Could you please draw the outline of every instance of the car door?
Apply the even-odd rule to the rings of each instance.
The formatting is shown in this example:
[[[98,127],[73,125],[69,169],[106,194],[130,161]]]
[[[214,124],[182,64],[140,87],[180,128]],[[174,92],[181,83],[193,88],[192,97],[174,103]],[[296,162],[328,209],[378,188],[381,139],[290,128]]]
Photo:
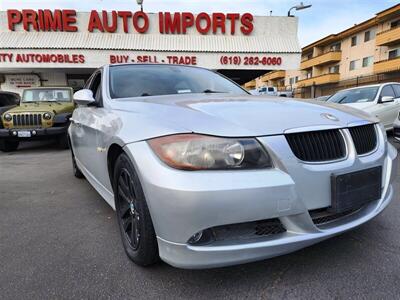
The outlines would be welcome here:
[[[397,116],[399,111],[400,106],[399,100],[394,99],[396,98],[392,85],[385,85],[381,90],[378,100],[377,106],[376,115],[387,130],[393,128],[393,124]],[[383,102],[380,100],[384,97],[393,97],[394,100],[390,102]]]
[[[92,77],[87,88],[91,90],[96,101],[95,105],[85,106],[79,106],[76,110],[72,118],[73,134],[72,138],[73,140],[75,152],[75,156],[88,172],[95,178],[97,173],[97,153],[102,149],[98,149],[98,141],[97,139],[99,127],[103,112],[103,108],[101,106],[102,101],[101,96],[102,95],[101,88],[101,79],[102,73],[100,69]]]

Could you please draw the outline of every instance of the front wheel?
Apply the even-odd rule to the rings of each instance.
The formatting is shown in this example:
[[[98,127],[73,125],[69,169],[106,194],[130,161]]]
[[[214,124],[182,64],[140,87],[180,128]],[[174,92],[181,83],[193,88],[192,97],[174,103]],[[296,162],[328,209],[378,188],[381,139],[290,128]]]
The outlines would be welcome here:
[[[113,182],[117,217],[123,244],[125,252],[130,259],[137,264],[143,266],[147,266],[156,263],[159,259],[158,249],[156,237],[152,222],[143,191],[137,175],[127,155],[122,153],[118,158],[115,165]]]
[[[19,141],[8,141],[2,140],[4,141],[0,141],[0,151],[7,152],[16,151],[19,145]]]

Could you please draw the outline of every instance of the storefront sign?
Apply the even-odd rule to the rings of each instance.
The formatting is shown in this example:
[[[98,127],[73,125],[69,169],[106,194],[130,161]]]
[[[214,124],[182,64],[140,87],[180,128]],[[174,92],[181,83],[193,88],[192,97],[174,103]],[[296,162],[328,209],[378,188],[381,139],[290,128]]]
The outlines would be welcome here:
[[[134,51],[104,51],[100,53],[88,52],[83,50],[78,53],[67,53],[60,51],[50,53],[44,50],[38,51],[34,53],[25,51],[15,52],[0,52],[0,66],[7,67],[7,65],[11,65],[32,66],[37,65],[66,66],[73,67],[79,65],[83,65],[89,67],[107,64],[126,63],[161,63],[179,65],[203,66],[208,67],[212,64],[214,67],[228,69],[241,67],[259,69],[279,69],[286,66],[288,60],[282,55],[242,54],[229,54],[183,53],[142,53]]]
[[[35,87],[39,87],[40,85],[40,78],[36,75],[34,74],[30,75],[23,75],[17,74],[19,75],[6,75],[5,78],[5,84],[11,88],[12,89],[28,88]]]
[[[218,33],[226,35],[235,35],[237,34],[248,35],[252,33],[254,28],[253,19],[253,15],[249,13],[240,14],[238,13],[220,13],[218,12],[210,14],[202,12],[197,15],[189,12],[177,12],[173,13],[167,12],[158,12],[158,27],[159,34],[187,34],[189,28],[194,28],[200,34],[204,35],[210,33],[214,34]],[[25,31],[57,32],[73,32],[82,31],[82,28],[78,28],[77,21],[77,12],[74,10],[56,10],[52,11],[47,9],[41,10],[24,9],[22,10],[11,9],[7,11],[8,30],[15,31],[18,25]],[[114,11],[109,12],[105,11],[98,12],[93,10],[90,14],[86,30],[90,32],[103,32],[114,33],[118,31],[121,25],[124,33],[130,33],[132,30],[143,35],[148,32],[150,25],[150,19],[147,13],[140,11],[133,12],[127,11]],[[239,29],[237,30],[237,24],[239,24]]]

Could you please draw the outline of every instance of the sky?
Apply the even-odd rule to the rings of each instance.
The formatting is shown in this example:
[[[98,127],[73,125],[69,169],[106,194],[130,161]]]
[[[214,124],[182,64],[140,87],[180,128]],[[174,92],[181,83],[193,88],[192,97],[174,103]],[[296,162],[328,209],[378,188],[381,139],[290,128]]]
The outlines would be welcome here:
[[[301,46],[305,46],[330,34],[337,33],[347,28],[359,23],[372,17],[378,12],[399,3],[399,0],[303,0],[304,4],[312,4],[312,7],[306,10],[294,12],[299,19],[299,38]],[[144,9],[148,12],[171,11],[186,11],[195,13],[202,12],[238,12],[240,13],[249,12],[255,15],[270,15],[281,16],[286,15],[289,8],[298,4],[301,0],[144,0]],[[93,9],[100,10],[129,10],[136,11],[138,7],[135,0],[18,0],[0,0],[0,10],[5,10],[11,8],[26,8],[41,9],[70,8],[79,11],[89,11]]]

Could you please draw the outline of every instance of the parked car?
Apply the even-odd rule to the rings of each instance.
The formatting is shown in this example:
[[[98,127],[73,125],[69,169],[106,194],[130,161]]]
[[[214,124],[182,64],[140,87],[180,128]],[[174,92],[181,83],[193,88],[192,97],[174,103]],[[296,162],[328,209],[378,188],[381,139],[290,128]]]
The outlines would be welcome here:
[[[184,268],[209,268],[249,262],[284,254],[303,248],[361,225],[379,214],[394,197],[393,181],[397,170],[397,150],[387,142],[386,133],[375,117],[349,107],[329,105],[267,97],[254,97],[233,82],[218,74],[205,69],[186,66],[123,64],[106,66],[94,72],[84,89],[75,93],[74,98],[78,106],[73,114],[69,130],[74,174],[80,178],[85,177],[116,212],[123,246],[129,258],[139,265],[147,265],[157,262],[159,258],[174,266]]]
[[[0,118],[2,114],[12,108],[18,105],[20,101],[20,97],[19,94],[10,92],[2,91],[0,91]],[[2,124],[0,121],[0,128],[2,128]]]
[[[23,90],[22,100],[19,105],[3,113],[1,117],[3,128],[0,129],[0,150],[5,152],[17,150],[20,141],[24,141],[42,139],[57,139],[61,148],[68,148],[67,130],[69,125],[69,120],[75,107],[72,99],[73,95],[73,89],[66,87],[49,87],[44,88],[32,88]]]
[[[260,95],[266,95],[282,97],[293,97],[293,92],[291,91],[278,91],[277,87],[262,87],[258,89]]]
[[[362,110],[378,118],[387,130],[393,130],[393,125],[400,111],[400,83],[396,83],[388,83],[364,86],[340,91],[329,98],[328,102],[338,103]]]
[[[324,101],[322,102],[328,101],[328,100],[331,96],[332,95],[327,95],[325,96],[321,96],[314,99],[318,101]]]
[[[260,95],[259,90],[257,89],[252,89],[247,91],[252,95]]]

